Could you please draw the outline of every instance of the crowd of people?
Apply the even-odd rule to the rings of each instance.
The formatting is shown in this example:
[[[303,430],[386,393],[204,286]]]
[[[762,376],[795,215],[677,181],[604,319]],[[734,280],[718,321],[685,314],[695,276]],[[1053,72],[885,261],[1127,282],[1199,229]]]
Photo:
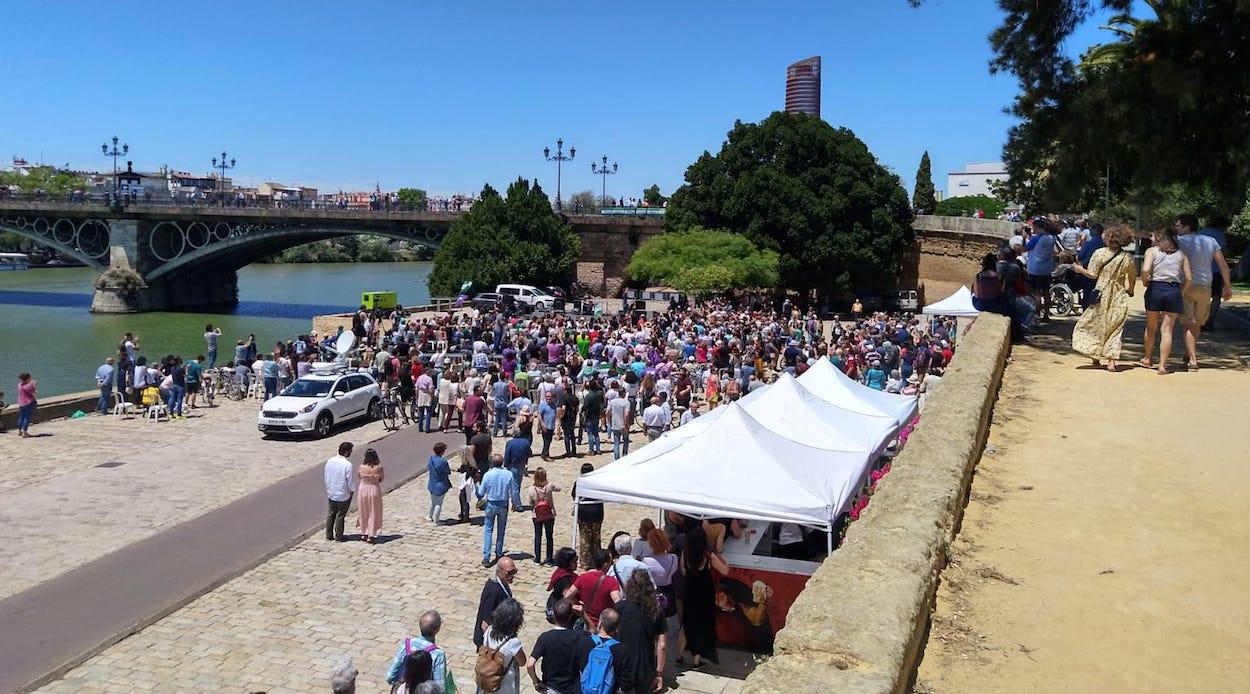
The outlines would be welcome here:
[[[745,533],[735,518],[697,519],[666,511],[662,523],[644,517],[635,531],[617,531],[604,539],[604,504],[591,500],[575,505],[576,482],[567,490],[552,482],[547,466],[557,458],[572,460],[608,451],[603,434],[611,438],[613,459],[625,456],[638,433],[652,440],[706,411],[735,401],[786,373],[800,375],[819,359],[827,359],[853,379],[878,390],[917,395],[935,387],[953,356],[956,324],[949,320],[930,321],[907,314],[857,314],[852,320],[824,322],[786,302],[778,312],[762,301],[713,300],[696,303],[675,302],[660,314],[518,316],[495,311],[467,310],[452,314],[379,316],[361,308],[351,322],[362,348],[354,365],[373,372],[386,389],[396,388],[415,411],[419,428],[466,438],[434,443],[427,462],[428,523],[468,523],[477,510],[483,518],[481,564],[492,571],[481,592],[471,640],[479,648],[474,677],[482,691],[516,692],[527,675],[537,691],[656,691],[661,685],[667,654],[672,649],[681,665],[717,662],[715,574],[728,574],[724,543]],[[552,627],[528,645],[519,636],[526,610],[513,593],[519,558],[505,550],[509,515],[527,514],[533,528],[532,561],[552,567],[543,617]],[[381,496],[365,498],[365,472],[353,476],[350,443],[326,464],[327,540],[345,541],[344,520],[354,494],[360,494],[359,540],[374,539],[381,525]],[[433,610],[419,616],[420,633],[400,642],[388,673],[388,683],[413,689],[424,683],[445,691],[454,681],[435,640],[442,618]],[[781,523],[777,543],[786,558],[814,560],[825,554],[824,532]],[[577,547],[557,547],[553,541],[555,519],[570,514],[577,528]],[[455,491],[459,498],[459,517],[443,519],[446,497]],[[579,465],[581,475],[595,470],[587,460]],[[554,441],[562,442],[562,456],[552,450]],[[368,472],[381,479],[380,465]],[[531,471],[534,456],[543,463]]]
[[[1175,326],[1182,327],[1187,371],[1199,369],[1197,346],[1203,330],[1213,330],[1221,302],[1231,298],[1231,277],[1227,258],[1226,218],[1212,216],[1202,228],[1194,215],[1181,214],[1171,226],[1153,232],[1139,267],[1132,249],[1136,235],[1129,226],[1117,224],[1109,228],[1082,220],[1035,219],[1004,244],[995,255],[986,255],[973,282],[974,305],[980,310],[1002,313],[1011,317],[1013,338],[1022,340],[1036,321],[1048,322],[1052,283],[1062,281],[1079,293],[1081,314],[1073,331],[1072,347],[1109,371],[1119,370],[1129,301],[1139,281],[1144,288],[1147,317],[1141,366],[1167,374]],[[1159,362],[1153,362],[1157,337]],[[1137,237],[1139,249],[1147,239]]]

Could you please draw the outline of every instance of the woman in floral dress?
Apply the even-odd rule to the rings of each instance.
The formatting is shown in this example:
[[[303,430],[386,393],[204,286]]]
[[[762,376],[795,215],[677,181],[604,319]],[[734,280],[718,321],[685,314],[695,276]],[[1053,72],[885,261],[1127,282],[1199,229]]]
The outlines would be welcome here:
[[[1106,247],[1096,250],[1090,260],[1088,269],[1077,263],[1072,268],[1077,272],[1096,281],[1095,291],[1100,299],[1086,308],[1073,331],[1072,343],[1075,350],[1091,358],[1096,365],[1105,359],[1107,371],[1118,371],[1117,362],[1121,357],[1123,327],[1128,313],[1128,298],[1133,295],[1136,273],[1136,268],[1132,253],[1125,248],[1133,237],[1127,226],[1118,225],[1104,231],[1103,237]]]

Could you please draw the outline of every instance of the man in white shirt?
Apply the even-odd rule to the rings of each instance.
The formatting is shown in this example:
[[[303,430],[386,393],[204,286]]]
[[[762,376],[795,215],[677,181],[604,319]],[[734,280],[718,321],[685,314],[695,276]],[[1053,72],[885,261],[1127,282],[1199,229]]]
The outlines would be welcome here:
[[[697,409],[698,405],[696,401],[692,400],[688,409],[682,413],[679,424],[681,426],[685,426],[699,416]],[[751,379],[755,379],[753,375]]]
[[[348,457],[352,454],[353,446],[349,441],[339,444],[338,455],[327,460],[324,471],[324,480],[329,507],[326,526],[326,540],[344,541],[344,528],[345,518],[350,508],[352,497],[357,488],[357,480],[353,466]]]
[[[655,441],[663,432],[664,428],[671,420],[666,419],[666,412],[660,403],[660,398],[657,396],[653,396],[648,407],[644,409],[642,417],[645,431],[649,441]]]

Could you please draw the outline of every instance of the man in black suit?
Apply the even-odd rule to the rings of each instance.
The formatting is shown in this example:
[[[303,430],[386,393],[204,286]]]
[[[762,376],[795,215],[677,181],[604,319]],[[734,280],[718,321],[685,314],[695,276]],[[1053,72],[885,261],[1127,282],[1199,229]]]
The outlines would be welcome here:
[[[517,573],[517,569],[514,562],[511,558],[504,556],[498,560],[494,568],[494,574],[486,583],[481,594],[473,635],[473,643],[478,647],[482,646],[486,629],[490,626],[490,621],[497,606],[505,600],[513,596],[511,584]]]

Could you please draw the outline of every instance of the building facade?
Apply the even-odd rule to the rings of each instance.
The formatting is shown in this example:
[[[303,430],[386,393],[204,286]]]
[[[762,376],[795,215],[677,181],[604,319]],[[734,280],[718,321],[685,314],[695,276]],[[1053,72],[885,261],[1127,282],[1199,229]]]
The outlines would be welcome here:
[[[789,65],[786,72],[785,111],[792,113],[803,113],[820,118],[821,94],[821,57],[815,56]]]
[[[963,171],[948,173],[947,190],[946,197],[950,198],[980,195],[993,196],[992,187],[997,183],[1007,181],[1009,177],[1003,162],[982,162],[966,164]]]

